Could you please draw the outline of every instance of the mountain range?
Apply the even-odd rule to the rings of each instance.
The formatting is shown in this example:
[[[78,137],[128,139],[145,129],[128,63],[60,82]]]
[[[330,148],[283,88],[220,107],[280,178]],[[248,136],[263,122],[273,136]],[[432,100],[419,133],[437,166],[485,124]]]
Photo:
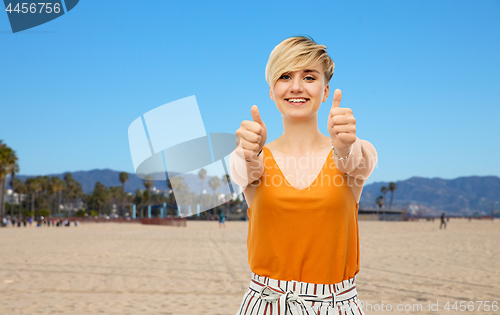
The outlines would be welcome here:
[[[439,215],[443,212],[453,215],[490,215],[492,210],[492,203],[497,210],[500,206],[500,178],[496,176],[470,176],[451,179],[415,177],[395,182],[397,186],[393,198],[392,209],[403,209],[412,214]],[[70,172],[76,181],[81,183],[84,192],[88,194],[92,192],[95,185],[98,181],[108,187],[113,186],[121,186],[119,179],[120,172],[109,169],[96,169],[87,171]],[[360,202],[360,209],[373,208],[378,207],[375,202],[376,198],[381,195],[381,186],[389,187],[389,182],[375,182],[364,186]],[[125,185],[125,190],[132,193],[139,189],[144,189],[143,180],[134,174],[129,174],[129,179]],[[201,190],[201,181],[198,176],[186,174],[185,181],[190,187]],[[165,181],[154,181],[154,187],[161,191],[168,189]],[[391,191],[385,195],[385,208],[390,203]],[[205,179],[204,187],[208,194],[212,192],[208,184],[208,179]],[[46,175],[50,177],[55,176],[62,178],[65,173]],[[30,176],[19,175],[16,177],[24,180]],[[218,188],[217,193],[224,193],[223,188]]]

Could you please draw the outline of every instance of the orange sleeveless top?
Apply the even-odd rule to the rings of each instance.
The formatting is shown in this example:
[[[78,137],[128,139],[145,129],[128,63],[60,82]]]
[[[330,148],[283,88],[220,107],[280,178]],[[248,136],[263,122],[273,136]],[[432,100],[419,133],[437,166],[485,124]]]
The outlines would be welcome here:
[[[338,170],[333,159],[333,150],[330,151],[321,171],[309,187],[302,190],[296,189],[288,183],[268,148],[263,148],[264,172],[260,179],[252,184],[257,186],[251,205],[247,210],[249,221],[247,244],[249,265],[251,270],[258,275],[286,281],[292,280],[320,284],[334,284],[351,278],[359,272],[359,237],[357,215],[359,206],[347,182],[345,173]]]

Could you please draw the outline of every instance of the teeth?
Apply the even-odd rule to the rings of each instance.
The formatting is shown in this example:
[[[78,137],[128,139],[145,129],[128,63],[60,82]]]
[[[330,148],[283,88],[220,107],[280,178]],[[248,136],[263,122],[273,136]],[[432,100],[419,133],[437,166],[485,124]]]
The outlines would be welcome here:
[[[305,98],[295,98],[293,99],[288,99],[289,102],[294,102],[299,103],[297,102],[303,103],[307,101]]]

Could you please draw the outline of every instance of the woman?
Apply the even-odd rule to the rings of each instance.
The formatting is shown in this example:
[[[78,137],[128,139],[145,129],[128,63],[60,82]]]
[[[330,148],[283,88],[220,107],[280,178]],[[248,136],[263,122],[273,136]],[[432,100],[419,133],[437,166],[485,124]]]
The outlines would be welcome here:
[[[318,127],[318,110],[329,94],[329,82],[334,72],[334,64],[326,51],[326,46],[317,44],[311,38],[299,36],[286,39],[276,46],[270,55],[266,70],[266,79],[269,85],[271,98],[275,103],[282,116],[283,134],[275,140],[266,144],[267,130],[256,105],[251,107],[252,121],[243,121],[236,133],[240,144],[230,157],[232,179],[242,187],[248,206],[249,227],[247,243],[249,264],[252,274],[249,287],[244,295],[237,315],[263,314],[364,314],[356,293],[355,276],[359,271],[359,239],[357,215],[362,188],[376,163],[376,150],[368,141],[360,140],[356,135],[356,121],[350,108],[340,108],[341,90],[335,90],[332,106],[327,121],[329,136],[322,135]]]

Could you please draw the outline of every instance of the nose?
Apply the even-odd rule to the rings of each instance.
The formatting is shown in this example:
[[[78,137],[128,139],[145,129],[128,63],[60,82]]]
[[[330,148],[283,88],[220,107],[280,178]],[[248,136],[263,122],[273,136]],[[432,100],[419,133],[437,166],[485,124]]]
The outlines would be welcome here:
[[[303,91],[302,82],[303,81],[298,78],[293,78],[292,81],[292,83],[290,87],[290,92],[301,92]]]

